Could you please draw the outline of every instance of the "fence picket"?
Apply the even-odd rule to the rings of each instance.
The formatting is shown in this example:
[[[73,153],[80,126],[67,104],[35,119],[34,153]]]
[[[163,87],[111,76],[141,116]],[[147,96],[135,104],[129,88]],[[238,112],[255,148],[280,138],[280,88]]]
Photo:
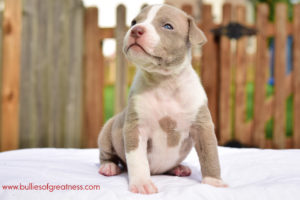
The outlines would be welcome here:
[[[246,127],[246,88],[247,70],[246,51],[245,46],[246,48],[247,37],[244,37],[237,40],[236,60],[235,83],[235,110],[234,108],[235,114],[235,123],[234,121],[235,129],[235,135],[236,139],[240,141],[244,144],[251,144],[250,137],[250,133]],[[237,6],[236,13],[237,22],[243,24],[246,22],[245,7],[243,6]]]
[[[208,100],[208,104],[212,117],[214,123],[217,136],[219,137],[218,132],[218,82],[217,55],[217,44],[214,39],[214,36],[211,30],[214,26],[212,12],[212,5],[203,5],[203,25],[202,23],[203,30],[208,40],[208,41],[202,48],[202,57],[201,76],[201,80],[207,94]]]
[[[85,20],[84,18],[85,30],[84,37],[85,41],[84,64],[84,129],[83,133],[84,139],[83,147],[97,147],[96,141],[103,122],[103,96],[104,78],[103,80],[104,71],[102,51],[102,46],[99,40],[98,15],[98,9],[94,7],[85,9]]]
[[[70,42],[67,50],[69,53],[69,64],[67,70],[68,72],[66,78],[68,81],[67,97],[66,101],[65,132],[66,134],[64,140],[65,140],[64,145],[66,147],[81,147],[82,129],[82,83],[83,79],[82,75],[82,71],[83,35],[83,14],[84,8],[81,0],[74,0],[70,2],[69,13],[69,27],[66,27],[70,30],[69,33]]]
[[[2,31],[3,33],[2,29],[3,13],[3,11],[0,7],[0,94],[2,94]],[[1,149],[1,142],[2,134],[1,130],[2,132],[1,123],[1,114],[0,117],[0,151]],[[2,111],[1,112],[2,105],[2,100],[0,97],[0,114]],[[4,1],[2,0],[0,0],[0,6],[4,5]]]
[[[293,90],[294,94],[293,98],[294,108],[294,114],[293,119],[294,117],[293,126],[293,142],[294,148],[300,148],[300,122],[299,124],[300,116],[300,39],[299,35],[300,31],[300,4],[298,4],[294,6],[293,29],[293,37],[294,41],[293,48]]]
[[[21,0],[6,0],[2,26],[3,30],[3,44],[2,74],[2,81],[1,102],[2,106],[1,113],[1,134],[1,150],[4,151],[4,150],[17,149],[19,146],[19,90],[20,78],[19,80],[21,57],[21,24],[22,26],[21,15],[22,6]]]
[[[230,82],[231,76],[230,77],[231,69],[231,52],[230,39],[225,36],[221,36],[220,47],[220,90],[219,109],[220,107],[219,114],[219,126],[220,140],[220,144],[224,144],[231,139],[231,132],[230,128],[231,124],[230,107],[230,90],[231,80]],[[225,3],[223,7],[223,18],[222,25],[226,25],[230,22],[231,18],[232,10],[232,5],[227,3]]]
[[[286,47],[287,33],[286,29],[287,15],[287,9],[286,5],[282,3],[278,3],[276,6],[275,15],[275,44],[274,79],[275,77],[274,89],[275,93],[274,94],[274,127],[273,140],[273,144],[275,148],[284,148],[286,140],[285,131],[285,121],[286,112],[285,114],[286,96],[285,86],[286,54]]]
[[[265,129],[266,118],[264,110],[265,110],[265,96],[266,92],[265,90],[267,75],[267,71],[269,64],[268,60],[269,60],[268,54],[267,43],[267,36],[265,30],[264,32],[266,26],[267,28],[269,11],[267,4],[259,4],[257,8],[257,12],[256,25],[258,33],[257,34],[257,45],[256,58],[255,73],[254,78],[255,76],[254,100],[254,124],[252,145],[263,148],[265,144]]]
[[[127,71],[128,67],[127,66],[127,62],[125,58],[122,50],[123,48],[123,39],[126,33],[126,9],[124,5],[119,5],[117,8],[117,26],[115,30],[116,42],[116,77],[115,98],[115,104],[114,113],[118,113],[123,110],[126,105],[127,93]]]
[[[52,22],[50,26],[49,40],[53,40],[49,50],[49,55],[55,58],[52,62],[53,67],[49,71],[49,77],[53,78],[49,83],[48,87],[49,99],[49,140],[48,142],[49,146],[54,146],[63,147],[63,142],[65,135],[64,128],[65,102],[67,89],[66,80],[66,69],[69,63],[67,57],[68,57],[67,48],[69,42],[67,38],[68,33],[66,31],[68,25],[66,21],[69,13],[65,13],[68,6],[66,1],[63,2],[56,0],[53,3],[52,18],[53,16]]]

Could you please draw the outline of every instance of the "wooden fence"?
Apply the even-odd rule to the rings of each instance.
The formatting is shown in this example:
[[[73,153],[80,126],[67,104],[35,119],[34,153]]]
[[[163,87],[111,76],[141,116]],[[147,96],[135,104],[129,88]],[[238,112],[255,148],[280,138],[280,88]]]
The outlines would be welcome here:
[[[104,57],[102,51],[102,43],[104,39],[115,38],[117,42],[115,101],[115,112],[122,110],[126,104],[127,77],[127,63],[122,53],[122,43],[124,35],[127,29],[125,21],[126,17],[126,8],[122,5],[117,7],[117,26],[110,28],[98,27],[98,8],[83,8],[80,0],[55,1],[23,0],[23,6],[19,8],[19,13],[23,12],[22,19],[22,31],[19,35],[22,39],[18,39],[18,32],[5,30],[21,27],[20,22],[16,23],[6,14],[3,21],[3,72],[1,109],[1,150],[14,149],[21,147],[36,147],[43,146],[66,147],[96,147],[97,136],[104,122],[103,96],[104,90]],[[294,18],[293,22],[288,22],[286,15],[286,4],[277,4],[275,23],[268,22],[269,11],[266,4],[258,4],[255,24],[246,24],[245,19],[245,8],[241,6],[234,8],[229,4],[224,4],[223,9],[223,19],[221,25],[227,24],[232,21],[236,21],[248,27],[257,29],[256,40],[257,49],[254,70],[254,113],[252,119],[246,121],[246,102],[247,94],[246,90],[249,62],[246,47],[248,37],[244,37],[233,43],[225,36],[217,37],[210,31],[220,25],[213,22],[212,9],[209,5],[202,6],[203,22],[198,25],[205,33],[209,42],[203,46],[201,60],[201,78],[209,99],[209,105],[216,128],[217,136],[220,144],[224,144],[234,138],[245,144],[263,148],[300,148],[300,40],[299,36],[300,26],[300,4],[294,6]],[[266,98],[266,89],[270,59],[268,47],[268,37],[275,37],[274,95]],[[286,98],[293,93],[293,137],[287,137],[285,132]],[[293,36],[293,71],[286,76],[286,42],[288,34]],[[5,53],[15,41],[17,47],[13,50],[20,50],[20,62]],[[274,118],[274,123],[272,139],[267,138],[265,132],[266,123],[270,118]],[[15,5],[20,5],[21,0],[5,0]],[[182,9],[191,14],[191,6],[185,5]],[[15,76],[20,69],[20,78]],[[14,63],[6,63],[13,58]],[[14,42],[8,38],[17,38]],[[10,9],[5,10],[9,13]]]
[[[27,147],[80,147],[82,136],[82,89],[83,83],[82,79],[83,41],[83,18],[84,8],[80,0],[68,0],[64,1],[56,0],[41,1],[37,0],[6,0],[3,23],[3,58],[2,62],[3,66],[2,97],[1,103],[2,107],[2,117],[1,124],[2,128],[0,132],[1,138],[1,149],[3,150]]]
[[[222,36],[216,44],[212,42],[203,47],[203,70],[202,79],[208,94],[211,112],[215,115],[214,119],[217,126],[217,132],[220,144],[224,144],[230,140],[235,139],[247,145],[265,148],[300,148],[300,130],[299,126],[300,118],[299,114],[300,110],[299,95],[300,95],[299,80],[300,76],[299,71],[300,66],[299,57],[300,46],[299,41],[299,22],[300,4],[294,6],[294,19],[292,23],[288,22],[287,17],[287,6],[284,4],[276,4],[276,10],[275,23],[268,22],[269,10],[267,4],[261,4],[257,6],[256,24],[247,26],[257,29],[256,42],[257,49],[256,56],[254,82],[254,115],[252,120],[246,120],[246,97],[247,57],[245,49],[247,37],[237,40],[235,48],[235,56],[230,56],[232,46],[228,37]],[[274,95],[270,97],[266,98],[266,87],[270,62],[268,43],[269,37],[274,37],[275,41],[274,70]],[[245,22],[245,7],[239,6],[235,9],[230,5],[226,3],[223,7],[223,25],[227,24],[231,21],[235,21],[247,25]],[[286,126],[286,99],[293,93],[293,137],[286,137],[285,124]],[[286,43],[288,34],[293,36],[293,69],[290,74],[286,75]],[[208,6],[204,6],[203,11],[204,20],[203,28],[210,41],[215,41],[210,31],[213,26],[216,26],[212,23],[211,8]],[[265,131],[266,122],[272,118],[274,119],[273,133],[272,138],[267,138]],[[232,99],[231,96],[232,82],[235,89]],[[214,63],[216,59],[218,63]]]

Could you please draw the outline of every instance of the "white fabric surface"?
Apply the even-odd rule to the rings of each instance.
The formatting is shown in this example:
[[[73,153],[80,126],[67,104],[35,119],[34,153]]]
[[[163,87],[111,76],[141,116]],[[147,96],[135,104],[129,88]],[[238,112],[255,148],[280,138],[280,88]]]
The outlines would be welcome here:
[[[105,177],[97,173],[99,165],[97,149],[53,149],[49,148],[39,149],[28,149],[12,151],[0,153],[0,200],[11,199],[75,199],[122,200],[151,199],[178,200],[176,199],[197,200],[205,199],[212,200],[217,199],[258,200],[262,199],[279,200],[300,200],[300,150],[270,150],[248,149],[238,149],[219,147],[219,152],[223,179],[231,186],[228,188],[217,188],[200,183],[201,178],[200,169],[196,152],[193,150],[183,163],[192,169],[192,175],[189,177],[178,177],[162,175],[152,177],[153,181],[159,189],[159,194],[149,195],[133,194],[128,191],[128,182],[127,173],[112,177]],[[4,191],[2,185],[16,184],[20,183],[25,185],[30,183],[39,184],[56,184],[89,185],[96,184],[101,186],[101,190],[77,191],[14,191],[10,190]]]

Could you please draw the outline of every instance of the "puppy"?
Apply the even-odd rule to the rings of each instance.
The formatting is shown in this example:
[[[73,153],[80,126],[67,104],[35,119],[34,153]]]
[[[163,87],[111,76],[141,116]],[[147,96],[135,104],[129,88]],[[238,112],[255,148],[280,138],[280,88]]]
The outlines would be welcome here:
[[[136,65],[138,69],[131,88],[128,100],[128,104],[124,111],[111,118],[104,126],[99,135],[98,143],[100,151],[100,166],[99,173],[106,176],[118,175],[121,171],[119,163],[126,163],[129,177],[129,188],[131,192],[149,194],[159,192],[149,175],[165,173],[178,176],[188,176],[192,172],[189,168],[180,164],[194,146],[197,152],[201,166],[202,182],[219,187],[227,186],[221,179],[217,148],[217,142],[214,131],[214,127],[208,107],[206,94],[197,75],[191,65],[191,45],[202,45],[206,42],[206,38],[202,31],[198,28],[193,19],[177,8],[166,5],[154,5],[145,7],[133,21],[125,37],[123,48],[125,56]]]

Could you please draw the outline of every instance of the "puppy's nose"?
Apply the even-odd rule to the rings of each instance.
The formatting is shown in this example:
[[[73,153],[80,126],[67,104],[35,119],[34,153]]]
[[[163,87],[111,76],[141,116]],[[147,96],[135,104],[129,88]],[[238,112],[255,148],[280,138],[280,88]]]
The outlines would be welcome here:
[[[131,37],[136,38],[137,38],[141,37],[144,33],[145,32],[144,28],[140,26],[138,26],[134,27],[131,31],[131,35],[130,33]]]

